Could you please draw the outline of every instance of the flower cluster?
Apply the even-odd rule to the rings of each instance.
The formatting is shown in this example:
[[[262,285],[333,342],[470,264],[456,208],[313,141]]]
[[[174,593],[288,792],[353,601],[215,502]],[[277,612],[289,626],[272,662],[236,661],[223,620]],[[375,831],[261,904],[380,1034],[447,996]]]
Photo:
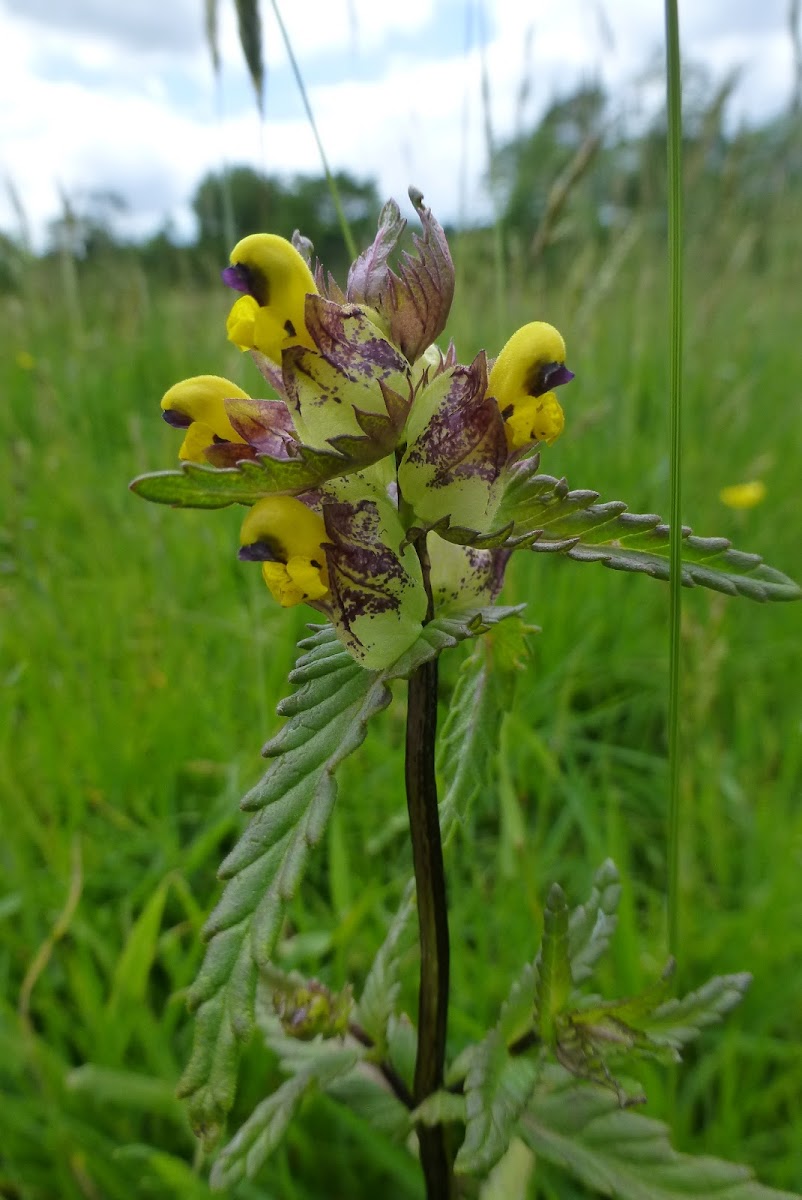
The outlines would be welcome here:
[[[240,558],[261,563],[265,583],[281,606],[308,603],[332,621],[341,640],[362,665],[373,670],[389,665],[414,643],[433,611],[458,611],[492,602],[500,589],[510,544],[497,530],[511,468],[540,444],[552,443],[565,422],[554,389],[571,379],[561,335],[550,325],[535,321],[516,331],[491,365],[481,351],[469,366],[458,363],[453,345],[442,351],[435,343],[445,328],[454,291],[454,269],[444,232],[417,191],[409,191],[424,231],[394,272],[388,261],[406,224],[393,200],[384,205],[375,242],[352,264],[344,291],[318,264],[312,269],[310,243],[296,234],[292,243],[273,234],[254,234],[237,243],[222,280],[239,293],[227,321],[228,339],[251,355],[278,399],[252,399],[228,379],[201,375],[172,386],[161,401],[164,419],[186,432],[178,455],[183,461],[230,472],[252,469],[260,482],[241,528]]]

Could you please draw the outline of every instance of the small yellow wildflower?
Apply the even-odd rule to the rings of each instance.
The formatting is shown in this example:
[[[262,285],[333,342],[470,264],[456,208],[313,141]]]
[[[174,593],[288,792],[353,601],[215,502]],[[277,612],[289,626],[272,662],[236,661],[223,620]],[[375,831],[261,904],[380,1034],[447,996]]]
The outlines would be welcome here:
[[[313,350],[314,345],[305,327],[305,295],[318,293],[314,278],[305,260],[289,241],[274,234],[254,234],[242,239],[231,253],[231,266],[223,272],[223,279],[229,286],[244,293],[234,304],[228,318],[227,329],[229,339],[242,350],[256,349],[280,365],[282,350],[291,344],[302,344]]]
[[[537,321],[527,324],[515,332],[502,349],[489,375],[487,394],[495,398],[504,421],[508,447],[513,452],[539,441],[550,444],[559,436],[564,426],[563,411],[551,389],[570,380],[574,376],[565,366],[565,344],[559,332],[547,323]]]
[[[766,485],[761,481],[755,480],[722,488],[719,494],[719,499],[726,505],[731,508],[740,510],[752,508],[762,502],[766,495]]]
[[[221,376],[203,375],[189,378],[172,386],[162,398],[161,407],[164,418],[170,425],[187,430],[179,453],[179,460],[202,463],[206,461],[204,451],[217,440],[245,444],[245,440],[233,429],[226,412],[225,399],[248,399],[247,394],[235,384]]]
[[[329,590],[328,572],[322,543],[327,540],[326,528],[321,516],[293,496],[275,495],[262,498],[254,504],[243,522],[240,535],[240,558],[261,561],[263,578],[273,596],[284,608],[321,599]]]
[[[21,350],[16,353],[16,364],[21,370],[28,371],[33,370],[36,364],[34,357],[28,350]]]

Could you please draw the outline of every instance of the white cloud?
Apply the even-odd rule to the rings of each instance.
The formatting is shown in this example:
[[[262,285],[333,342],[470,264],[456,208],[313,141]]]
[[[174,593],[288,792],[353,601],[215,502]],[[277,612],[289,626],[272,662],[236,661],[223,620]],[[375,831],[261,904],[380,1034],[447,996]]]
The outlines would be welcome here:
[[[231,114],[219,122],[208,54],[199,25],[200,0],[173,0],[171,6],[138,0],[70,0],[4,0],[4,87],[0,99],[5,173],[14,181],[38,236],[59,209],[59,187],[72,191],[103,187],[123,192],[134,206],[137,229],[154,228],[168,213],[189,230],[189,199],[202,174],[225,163],[247,162],[271,172],[319,172],[317,149],[297,99],[277,29],[267,21],[268,119],[261,132],[241,62],[233,4],[221,3],[221,41],[224,58],[223,90]],[[488,211],[480,184],[486,157],[476,22],[468,51],[455,55],[454,42],[463,48],[469,23],[440,33],[451,40],[437,60],[431,38],[445,0],[408,0],[394,7],[361,0],[301,0],[283,6],[290,39],[310,82],[310,97],[331,166],[378,178],[380,191],[403,201],[408,183],[416,183],[442,218],[476,217]],[[491,118],[497,139],[510,136],[520,118],[521,80],[527,75],[526,118],[532,120],[556,93],[566,93],[582,78],[602,78],[618,96],[635,95],[636,81],[661,48],[662,4],[657,0],[616,0],[603,9],[593,0],[567,0],[534,8],[531,32],[521,21],[519,0],[488,0],[485,25],[494,33],[483,54],[491,85]],[[689,8],[684,49],[689,58],[705,60],[717,78],[736,63],[745,67],[733,109],[735,115],[759,121],[786,103],[791,88],[791,55],[783,0],[764,0],[756,23],[754,0],[713,1]],[[0,199],[0,228],[14,228],[13,210]],[[371,72],[356,69],[370,58]]]
[[[4,0],[5,9],[32,30],[32,36],[41,37],[43,30],[50,32],[57,30],[65,37],[76,40],[86,36],[108,41],[126,52],[161,50],[181,51],[196,45],[202,37],[202,9],[196,0],[171,0],[167,3],[95,0],[29,0]]]

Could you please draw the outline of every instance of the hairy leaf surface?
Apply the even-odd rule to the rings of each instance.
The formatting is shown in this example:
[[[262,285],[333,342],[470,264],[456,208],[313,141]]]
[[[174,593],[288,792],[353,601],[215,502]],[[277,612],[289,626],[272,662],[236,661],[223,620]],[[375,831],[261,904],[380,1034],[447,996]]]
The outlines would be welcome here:
[[[800,1200],[791,1194],[767,1188],[757,1182],[748,1168],[709,1157],[698,1157],[679,1153],[671,1147],[665,1125],[619,1105],[614,1094],[595,1085],[579,1082],[557,1065],[543,1070],[525,1113],[517,1125],[521,1137],[538,1157],[561,1168],[597,1193],[622,1200],[711,1200]]]
[[[440,817],[443,840],[447,839],[455,823],[462,818],[483,790],[493,794],[495,790],[494,765],[497,755],[503,716],[510,707],[526,629],[521,621],[509,621],[488,637],[481,639],[461,667],[447,717],[438,741],[438,768],[446,783],[440,805]]]
[[[215,1190],[228,1189],[245,1176],[253,1178],[280,1141],[304,1096],[315,1087],[325,1088],[335,1080],[350,1073],[359,1061],[359,1050],[336,1043],[315,1046],[315,1056],[306,1068],[287,1079],[257,1107],[220,1154],[213,1168],[210,1183]]]
[[[588,901],[573,910],[569,919],[568,936],[568,948],[573,982],[576,986],[590,977],[596,963],[606,951],[617,924],[617,910],[621,894],[621,887],[618,872],[612,860],[607,859],[596,873]]]
[[[536,456],[509,467],[505,490],[495,517],[494,528],[505,536],[501,544],[530,546],[534,552],[561,553],[579,562],[600,562],[611,569],[644,573],[666,581],[669,577],[669,527],[655,514],[631,514],[622,501],[598,503],[598,492],[586,490],[570,491],[566,480],[537,474],[538,461]],[[682,584],[688,587],[699,586],[760,601],[792,600],[802,598],[802,590],[792,579],[765,564],[760,556],[735,550],[726,538],[695,536],[687,526],[682,529]],[[490,535],[484,539],[488,545],[494,540]]]
[[[404,944],[415,910],[413,885],[409,884],[398,911],[368,973],[357,1008],[357,1018],[361,1026],[374,1043],[372,1057],[381,1058],[385,1056],[387,1045],[387,1035],[390,1018],[394,1013],[401,984],[400,973]]]
[[[728,1012],[740,1002],[751,981],[751,977],[747,972],[730,975],[714,977],[698,989],[681,998],[668,1000],[637,1022],[638,1026],[653,1041],[679,1049],[699,1036],[704,1029],[719,1022]]]
[[[257,973],[268,963],[279,934],[287,901],[295,894],[311,848],[321,841],[336,796],[335,768],[364,741],[368,720],[390,703],[390,681],[406,677],[422,663],[436,657],[443,650],[482,633],[519,609],[495,607],[437,619],[425,626],[419,640],[394,665],[381,672],[369,672],[356,663],[329,626],[316,627],[313,636],[299,643],[304,653],[289,677],[297,689],[279,705],[279,714],[289,719],[262,752],[273,760],[264,778],[245,796],[241,807],[256,814],[221,867],[220,874],[228,883],[203,932],[209,943],[203,963],[189,994],[189,1006],[197,1012],[193,1052],[179,1085],[179,1094],[189,1100],[190,1119],[197,1133],[208,1143],[215,1142],[234,1097],[239,1046],[252,1034]]]

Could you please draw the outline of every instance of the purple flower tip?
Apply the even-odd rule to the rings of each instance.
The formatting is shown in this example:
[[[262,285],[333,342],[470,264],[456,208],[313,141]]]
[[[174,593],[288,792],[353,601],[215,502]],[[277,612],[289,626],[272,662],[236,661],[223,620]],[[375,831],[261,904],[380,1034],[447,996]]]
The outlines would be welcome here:
[[[252,289],[251,273],[247,266],[238,263],[224,269],[221,273],[221,278],[226,285],[234,290],[248,294],[253,294]]]
[[[555,364],[554,368],[548,371],[545,381],[549,389],[568,383],[575,377],[575,373],[570,370],[563,364]]]
[[[262,562],[267,561],[271,562],[282,561],[268,543],[263,541],[257,541],[246,545],[241,546],[238,552],[238,557],[240,561]]]
[[[172,410],[162,410],[162,419],[171,426],[180,429],[188,428],[192,422],[192,418],[185,414]]]

